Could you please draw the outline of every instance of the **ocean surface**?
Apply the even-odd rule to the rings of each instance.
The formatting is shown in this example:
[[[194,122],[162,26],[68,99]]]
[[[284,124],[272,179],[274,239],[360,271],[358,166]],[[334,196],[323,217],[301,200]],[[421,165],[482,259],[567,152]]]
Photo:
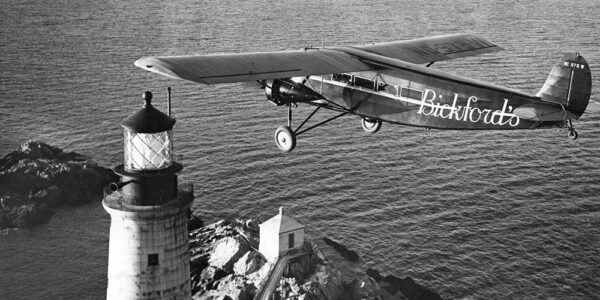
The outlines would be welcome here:
[[[549,1],[358,1],[189,1],[0,0],[0,154],[4,155],[28,140],[38,140],[85,155],[109,168],[123,162],[120,120],[141,107],[143,90],[153,91],[157,108],[166,110],[166,87],[173,87],[174,139],[178,158],[185,166],[179,177],[194,184],[196,197],[192,210],[209,222],[224,218],[272,217],[281,205],[304,225],[315,240],[325,236],[336,239],[362,255],[359,263],[338,262],[349,277],[371,267],[396,276],[409,276],[440,293],[446,299],[600,299],[600,114],[586,114],[575,123],[580,139],[568,140],[566,130],[502,131],[438,131],[385,124],[377,135],[364,134],[357,117],[345,117],[300,136],[294,152],[281,154],[272,141],[275,128],[286,123],[286,110],[267,103],[263,91],[250,84],[202,85],[166,78],[136,68],[132,63],[141,56],[296,49],[306,46],[355,45],[461,32],[478,34],[503,47],[506,51],[434,64],[436,68],[533,93],[541,88],[552,66],[565,52],[579,51],[589,62],[593,78],[593,100],[600,101],[600,1],[553,0]],[[110,217],[98,202],[83,206],[61,208],[48,224],[31,230],[6,230],[0,233],[0,299],[105,299]],[[301,105],[295,112],[296,123],[311,110]]]

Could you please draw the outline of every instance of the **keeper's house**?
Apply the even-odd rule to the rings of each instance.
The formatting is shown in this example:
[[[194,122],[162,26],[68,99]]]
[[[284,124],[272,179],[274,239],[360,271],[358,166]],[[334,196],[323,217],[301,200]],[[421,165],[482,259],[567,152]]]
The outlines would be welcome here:
[[[282,206],[279,208],[279,214],[260,224],[260,237],[259,250],[269,262],[275,263],[279,257],[286,254],[290,251],[298,249],[302,249],[304,238],[304,226],[292,218],[286,215],[284,215]]]

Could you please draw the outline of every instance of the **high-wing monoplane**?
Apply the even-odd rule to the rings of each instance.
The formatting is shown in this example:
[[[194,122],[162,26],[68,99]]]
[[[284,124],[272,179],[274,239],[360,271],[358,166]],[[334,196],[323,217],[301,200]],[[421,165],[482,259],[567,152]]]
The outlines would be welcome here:
[[[287,152],[294,149],[297,135],[348,114],[360,117],[363,129],[371,134],[377,132],[383,122],[436,129],[477,130],[498,130],[552,128],[568,128],[568,135],[572,140],[578,137],[571,121],[580,117],[587,108],[591,91],[591,73],[586,60],[578,53],[567,54],[554,65],[544,85],[535,96],[512,89],[459,76],[430,68],[434,62],[503,50],[502,48],[480,37],[470,34],[455,34],[363,46],[343,47],[309,47],[298,50],[269,52],[149,57],[138,59],[135,65],[146,70],[168,76],[205,84],[257,81],[265,88],[267,99],[278,106],[288,106],[288,125],[277,128],[274,141],[281,150]],[[298,127],[292,129],[292,109],[301,102],[317,107]],[[336,115],[307,128],[302,128],[320,108],[336,111]]]

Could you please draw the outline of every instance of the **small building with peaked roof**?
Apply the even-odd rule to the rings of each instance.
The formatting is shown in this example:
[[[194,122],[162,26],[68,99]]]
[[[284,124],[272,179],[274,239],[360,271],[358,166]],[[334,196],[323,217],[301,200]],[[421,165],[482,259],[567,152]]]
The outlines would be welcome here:
[[[260,233],[259,252],[261,252],[269,262],[276,262],[278,258],[292,250],[302,249],[304,240],[304,226],[289,216],[285,215],[283,211],[283,207],[280,207],[279,214],[273,217],[259,225],[260,229]]]

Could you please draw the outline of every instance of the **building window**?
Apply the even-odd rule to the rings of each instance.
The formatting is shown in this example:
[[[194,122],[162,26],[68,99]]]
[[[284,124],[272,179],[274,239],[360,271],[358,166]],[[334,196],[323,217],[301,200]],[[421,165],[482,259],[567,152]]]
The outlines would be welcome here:
[[[159,257],[158,253],[154,253],[156,254],[148,254],[148,266],[155,266],[159,265]]]
[[[294,243],[294,233],[290,233],[288,237],[288,249],[290,249],[294,248],[295,244]]]

